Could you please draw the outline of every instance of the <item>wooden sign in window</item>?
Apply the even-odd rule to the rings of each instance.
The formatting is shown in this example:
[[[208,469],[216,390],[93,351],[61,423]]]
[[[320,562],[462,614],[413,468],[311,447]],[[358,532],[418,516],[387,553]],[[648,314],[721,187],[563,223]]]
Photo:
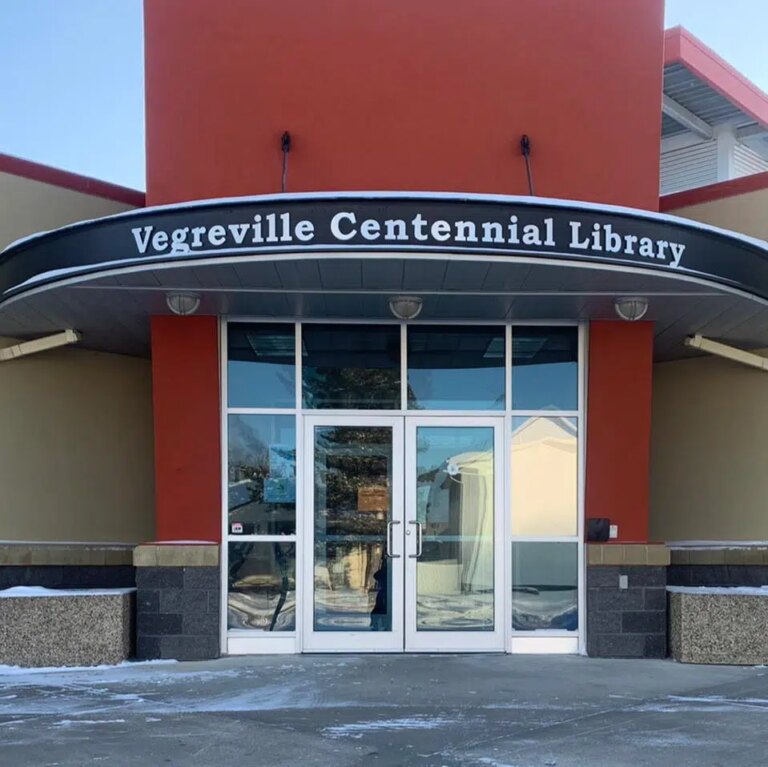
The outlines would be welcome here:
[[[358,502],[357,500],[358,511],[373,512],[384,512],[388,510],[389,506],[389,495],[387,486],[369,486],[358,488]]]

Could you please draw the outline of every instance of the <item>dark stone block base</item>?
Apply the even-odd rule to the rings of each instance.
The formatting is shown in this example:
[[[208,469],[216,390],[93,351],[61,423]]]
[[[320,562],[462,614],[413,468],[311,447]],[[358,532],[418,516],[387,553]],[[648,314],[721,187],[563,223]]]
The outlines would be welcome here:
[[[220,573],[218,567],[187,567],[149,566],[136,569],[137,601],[137,657],[143,659],[201,660],[215,658],[220,655],[219,629],[220,625]]]
[[[667,656],[667,602],[666,591],[667,579],[665,566],[593,566],[587,568],[587,653],[593,657],[636,658],[663,658]],[[620,576],[627,576],[628,589],[619,589]]]
[[[0,589],[18,586],[38,586],[56,589],[98,588],[131,588],[136,585],[135,568],[130,565],[1,565],[0,570]]]
[[[768,585],[768,565],[746,565],[707,564],[703,565],[671,565],[668,569],[668,584],[676,586],[720,586],[724,587],[745,586],[761,586]]]

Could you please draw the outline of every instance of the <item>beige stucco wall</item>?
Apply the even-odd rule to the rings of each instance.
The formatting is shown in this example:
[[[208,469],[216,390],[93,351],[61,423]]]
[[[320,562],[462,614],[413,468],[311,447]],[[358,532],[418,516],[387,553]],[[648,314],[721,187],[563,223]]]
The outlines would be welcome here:
[[[0,250],[16,239],[41,231],[53,229],[71,223],[105,216],[128,210],[134,207],[125,204],[5,173],[0,173]]]
[[[763,239],[768,239],[768,189],[765,189],[668,211],[672,214],[702,222]]]
[[[654,369],[652,436],[650,536],[654,540],[768,540],[768,373],[714,357],[709,356],[657,364]]]
[[[0,540],[140,542],[154,538],[153,436],[151,398],[151,373],[149,360],[69,348],[35,354],[0,364]],[[0,347],[11,345],[11,340],[0,338]]]

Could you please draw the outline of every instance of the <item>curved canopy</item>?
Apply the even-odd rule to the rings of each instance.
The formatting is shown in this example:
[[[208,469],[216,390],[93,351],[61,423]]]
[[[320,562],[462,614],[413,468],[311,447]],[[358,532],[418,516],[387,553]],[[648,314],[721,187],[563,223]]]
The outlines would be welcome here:
[[[749,346],[768,345],[768,243],[667,215],[610,206],[536,198],[442,194],[340,193],[237,198],[141,209],[36,235],[14,243],[0,254],[0,335],[28,337],[71,327],[80,330],[88,347],[145,355],[148,349],[148,317],[168,312],[164,298],[168,291],[186,289],[202,294],[201,313],[308,319],[338,318],[391,319],[386,299],[394,293],[416,293],[425,299],[420,321],[471,320],[557,320],[613,318],[613,298],[629,294],[649,297],[648,319],[656,321],[656,355],[663,359],[685,355],[681,338],[694,332]]]

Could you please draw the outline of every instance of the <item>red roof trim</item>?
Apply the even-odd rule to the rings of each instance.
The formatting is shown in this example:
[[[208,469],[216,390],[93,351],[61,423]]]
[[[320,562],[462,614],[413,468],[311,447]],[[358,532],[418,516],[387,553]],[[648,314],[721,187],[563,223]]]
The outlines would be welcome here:
[[[660,211],[665,212],[685,207],[752,192],[768,189],[768,171],[748,176],[666,195],[660,198]]]
[[[0,154],[0,172],[21,177],[88,195],[102,198],[137,207],[145,207],[145,194],[139,191],[51,167],[5,154]]]
[[[665,35],[664,64],[680,63],[740,109],[764,126],[768,126],[768,95],[735,69],[697,38],[685,29],[679,26],[666,30]]]

